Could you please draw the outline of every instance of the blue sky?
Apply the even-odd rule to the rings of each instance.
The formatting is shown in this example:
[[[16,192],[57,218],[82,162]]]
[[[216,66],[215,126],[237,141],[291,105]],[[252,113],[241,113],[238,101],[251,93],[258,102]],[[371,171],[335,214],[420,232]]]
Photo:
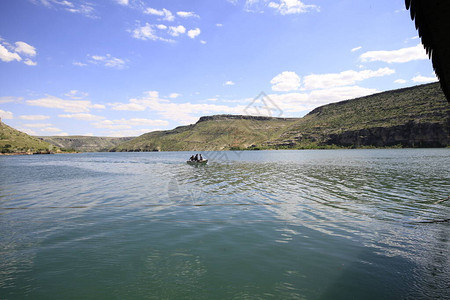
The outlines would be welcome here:
[[[362,1],[358,0],[333,1],[325,0],[171,0],[160,1],[141,0],[2,0],[0,4],[0,117],[8,125],[33,135],[135,136],[154,130],[168,129],[196,122],[200,116],[216,114],[249,114],[248,106],[261,105],[253,101],[262,91],[275,109],[276,116],[301,117],[318,106],[387,90],[436,81],[430,62],[426,56],[403,0]]]

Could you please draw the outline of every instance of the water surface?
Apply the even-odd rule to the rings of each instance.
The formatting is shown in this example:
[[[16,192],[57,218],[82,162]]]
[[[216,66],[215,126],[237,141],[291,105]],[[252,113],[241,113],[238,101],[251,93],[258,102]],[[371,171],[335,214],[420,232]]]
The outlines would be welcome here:
[[[450,222],[442,222],[450,217],[450,200],[444,201],[450,194],[450,149],[401,149],[397,150],[335,150],[215,152],[203,153],[211,161],[205,166],[193,167],[184,162],[193,153],[183,152],[145,153],[93,153],[61,155],[0,157],[0,299],[134,299],[450,299]]]

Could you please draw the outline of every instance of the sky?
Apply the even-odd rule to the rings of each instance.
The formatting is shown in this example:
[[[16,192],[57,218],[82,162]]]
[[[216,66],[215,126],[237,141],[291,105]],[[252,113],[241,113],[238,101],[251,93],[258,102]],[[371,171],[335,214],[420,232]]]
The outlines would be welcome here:
[[[177,126],[195,123],[200,116],[219,114],[258,114],[279,117],[301,117],[318,106],[384,91],[436,81],[432,67],[402,0],[362,1],[358,0],[134,0],[1,0],[0,5],[0,116],[5,123],[28,134],[42,136],[54,135],[137,136],[150,131],[171,129]]]

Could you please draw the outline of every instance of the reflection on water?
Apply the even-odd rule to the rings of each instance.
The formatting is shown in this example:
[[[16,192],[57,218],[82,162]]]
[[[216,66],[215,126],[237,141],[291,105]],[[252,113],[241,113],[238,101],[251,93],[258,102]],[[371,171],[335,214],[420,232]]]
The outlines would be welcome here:
[[[450,269],[449,222],[431,222],[450,218],[450,202],[445,200],[450,192],[450,151],[446,149],[416,149],[412,150],[277,151],[242,152],[238,155],[215,155],[208,165],[195,167],[184,164],[190,153],[108,153],[0,158],[0,298],[83,298],[193,298],[197,299],[228,298],[357,299],[450,298]]]

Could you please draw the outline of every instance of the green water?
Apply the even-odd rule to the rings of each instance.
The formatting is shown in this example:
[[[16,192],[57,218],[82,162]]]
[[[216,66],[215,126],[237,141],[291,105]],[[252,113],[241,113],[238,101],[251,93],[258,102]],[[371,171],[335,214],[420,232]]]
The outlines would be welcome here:
[[[450,200],[444,201],[450,194],[450,149],[399,149],[395,150],[338,150],[215,152],[203,153],[211,161],[205,166],[189,166],[185,161],[193,153],[181,152],[151,153],[95,153],[59,155],[0,157],[0,299],[450,299],[450,222],[439,222],[450,218]]]

